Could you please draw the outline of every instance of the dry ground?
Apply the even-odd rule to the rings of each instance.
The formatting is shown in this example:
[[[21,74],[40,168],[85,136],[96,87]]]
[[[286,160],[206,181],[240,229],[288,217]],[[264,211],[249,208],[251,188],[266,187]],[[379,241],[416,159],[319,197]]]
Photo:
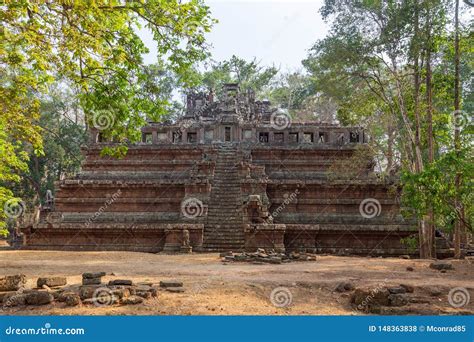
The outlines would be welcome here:
[[[349,303],[350,293],[335,293],[334,289],[340,281],[351,281],[356,287],[368,285],[378,286],[408,284],[416,286],[416,292],[423,294],[427,286],[439,286],[444,290],[443,295],[429,298],[430,304],[420,304],[443,313],[454,313],[459,312],[449,306],[446,293],[453,287],[466,287],[474,297],[474,258],[452,262],[456,270],[443,273],[428,268],[430,260],[407,260],[396,258],[379,258],[319,256],[317,261],[288,263],[279,265],[258,265],[243,263],[223,264],[217,254],[168,255],[127,252],[24,251],[0,250],[1,275],[22,273],[28,276],[28,285],[33,287],[38,276],[66,276],[69,284],[80,284],[82,272],[106,271],[107,275],[103,280],[120,279],[131,279],[137,282],[148,282],[157,283],[161,280],[174,279],[183,280],[186,293],[159,292],[158,298],[146,300],[143,304],[132,306],[115,306],[99,308],[93,306],[65,307],[62,302],[40,307],[2,308],[0,314],[35,315],[39,314],[56,315],[105,315],[159,315],[163,314],[200,315],[212,314],[225,315],[342,315],[363,314],[352,309]],[[271,291],[278,286],[288,287],[292,295],[292,304],[284,308],[276,308],[269,299]],[[474,313],[474,298],[462,310]],[[405,269],[409,266],[415,268],[411,273]]]

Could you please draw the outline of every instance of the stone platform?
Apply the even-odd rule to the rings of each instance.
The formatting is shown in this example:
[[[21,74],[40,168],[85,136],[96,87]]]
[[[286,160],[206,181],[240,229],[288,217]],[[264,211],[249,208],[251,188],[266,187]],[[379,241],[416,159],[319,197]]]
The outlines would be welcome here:
[[[23,248],[35,249],[160,251],[177,252],[191,248],[193,252],[206,251],[239,251],[263,248],[281,251],[305,250],[309,252],[368,255],[397,255],[410,253],[400,240],[417,233],[415,223],[404,219],[399,212],[398,197],[400,190],[396,180],[380,180],[373,173],[373,160],[351,165],[356,152],[367,148],[367,138],[361,128],[317,123],[292,123],[284,127],[278,126],[275,117],[288,115],[270,108],[268,103],[253,100],[251,94],[242,95],[232,84],[221,101],[216,101],[208,95],[196,94],[189,97],[187,115],[177,123],[151,123],[142,129],[144,142],[131,145],[125,159],[102,158],[99,151],[114,144],[102,140],[99,130],[91,130],[91,139],[81,172],[73,178],[62,181],[57,185],[54,205],[43,210],[39,221],[22,228],[24,239]],[[337,169],[348,163],[349,169]]]

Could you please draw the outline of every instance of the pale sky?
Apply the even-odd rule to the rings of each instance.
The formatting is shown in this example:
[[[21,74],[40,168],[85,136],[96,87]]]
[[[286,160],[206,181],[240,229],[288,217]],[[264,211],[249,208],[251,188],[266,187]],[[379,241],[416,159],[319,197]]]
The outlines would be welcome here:
[[[291,1],[287,0],[222,0],[218,1],[206,1],[211,11],[211,16],[219,21],[207,36],[207,42],[211,45],[212,58],[218,62],[229,58],[234,54],[249,61],[255,57],[264,65],[274,65],[282,70],[293,70],[301,68],[301,60],[307,56],[308,49],[318,40],[326,35],[328,27],[323,21],[318,11],[322,4],[322,0]],[[151,52],[145,57],[145,63],[153,63],[156,59],[156,50],[150,33],[142,30],[139,35],[149,47]]]

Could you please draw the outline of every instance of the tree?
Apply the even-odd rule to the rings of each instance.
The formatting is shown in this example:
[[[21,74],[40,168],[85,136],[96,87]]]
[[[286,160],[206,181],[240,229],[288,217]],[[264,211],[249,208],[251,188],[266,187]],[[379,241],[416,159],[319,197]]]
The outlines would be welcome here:
[[[216,92],[217,96],[222,95],[221,93],[223,84],[235,82],[240,84],[241,89],[253,89],[257,95],[262,95],[270,84],[279,70],[273,66],[269,67],[261,66],[255,58],[251,61],[247,61],[234,55],[229,60],[211,64],[210,70],[198,73],[201,88],[208,89],[212,89]]]
[[[267,90],[265,95],[274,103],[289,111],[290,115],[294,116],[300,114],[305,107],[305,101],[311,93],[311,84],[309,78],[300,70],[292,72],[284,72],[278,75]]]
[[[456,190],[455,174],[460,174],[464,177],[472,177],[472,168],[468,167],[472,148],[468,134],[462,135],[458,157],[453,154],[452,139],[447,139],[452,133],[448,114],[451,110],[447,105],[452,97],[454,82],[450,83],[451,76],[446,71],[454,68],[453,59],[448,58],[454,49],[448,38],[453,32],[447,21],[452,12],[449,2],[440,0],[374,1],[352,2],[327,0],[321,10],[324,18],[331,19],[331,30],[329,36],[316,43],[307,59],[303,62],[310,74],[315,90],[333,99],[337,106],[337,117],[342,123],[361,124],[369,130],[374,148],[384,156],[387,173],[400,168],[402,177],[404,203],[408,204],[419,219],[419,244],[421,257],[434,256],[434,224],[438,222],[444,229],[450,229],[451,225],[440,219],[449,213],[457,217],[454,198],[457,193],[468,213],[472,212],[472,205],[466,195],[466,188],[463,184]],[[470,227],[470,216],[460,220]],[[467,81],[470,77],[468,70],[463,76]],[[470,60],[466,52],[460,59]]]
[[[106,112],[112,119],[111,124],[104,128],[104,133],[120,141],[139,139],[138,130],[144,124],[147,115],[153,115],[146,110],[155,110],[156,106],[150,105],[149,99],[131,99],[130,92],[134,90],[133,83],[144,77],[142,55],[149,50],[135,32],[144,24],[151,31],[158,46],[158,58],[184,82],[190,82],[190,71],[195,62],[204,59],[207,55],[204,35],[211,27],[214,22],[210,17],[209,8],[200,0],[192,0],[185,2],[174,0],[166,1],[153,0],[128,2],[112,1],[36,2],[31,1],[11,2],[1,5],[0,18],[3,27],[0,33],[0,92],[2,115],[0,119],[0,149],[3,157],[0,161],[0,182],[20,181],[18,174],[27,170],[28,150],[33,150],[37,156],[42,156],[43,150],[39,120],[40,96],[48,92],[48,87],[57,76],[76,84],[81,89],[81,101],[88,123],[101,122],[98,117],[105,112],[95,112],[97,90],[102,91],[104,104],[109,104],[112,108]],[[5,206],[15,200],[10,189],[0,187],[0,205]],[[5,212],[0,213],[1,229],[4,225]],[[120,95],[126,100],[115,103]]]
[[[87,135],[83,112],[80,107],[75,93],[64,83],[53,83],[50,88],[49,94],[41,98],[39,125],[42,131],[44,155],[38,156],[33,153],[29,153],[28,170],[20,174],[22,181],[14,188],[16,193],[20,194],[22,198],[27,198],[27,207],[34,207],[42,204],[47,190],[54,190],[54,183],[67,176],[71,176],[80,170],[82,159],[81,149],[87,143]]]

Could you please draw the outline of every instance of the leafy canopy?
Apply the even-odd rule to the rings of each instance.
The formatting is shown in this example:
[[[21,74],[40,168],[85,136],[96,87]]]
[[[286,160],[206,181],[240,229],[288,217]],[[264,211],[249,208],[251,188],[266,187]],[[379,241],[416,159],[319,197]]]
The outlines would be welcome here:
[[[190,82],[189,71],[193,64],[207,56],[204,34],[209,31],[214,21],[210,16],[209,8],[200,0],[191,0],[184,2],[176,0],[102,1],[34,1],[22,0],[3,3],[0,7],[0,19],[2,26],[0,33],[0,94],[2,115],[0,119],[0,185],[19,180],[17,174],[27,168],[28,150],[32,148],[38,156],[42,154],[41,130],[38,124],[39,114],[39,97],[48,91],[49,85],[57,78],[65,78],[81,88],[81,102],[90,126],[101,119],[96,117],[105,111],[112,119],[107,127],[99,127],[105,134],[119,141],[138,139],[137,131],[144,123],[147,116],[163,113],[164,102],[151,101],[149,97],[135,97],[138,91],[137,83],[145,77],[142,55],[150,50],[136,33],[143,26],[152,32],[158,53],[158,60],[175,73],[181,82]],[[0,187],[0,206],[10,199],[13,193],[5,187]],[[4,212],[0,210],[0,222],[4,217]]]

